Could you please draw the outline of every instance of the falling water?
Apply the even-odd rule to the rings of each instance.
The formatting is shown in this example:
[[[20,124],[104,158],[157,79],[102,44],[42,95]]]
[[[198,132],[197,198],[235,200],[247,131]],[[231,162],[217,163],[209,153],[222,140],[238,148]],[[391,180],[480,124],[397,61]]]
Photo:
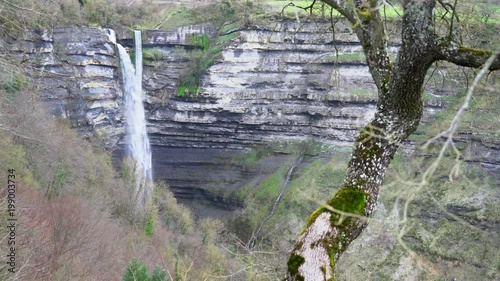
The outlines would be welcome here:
[[[116,43],[116,38],[113,30],[108,29],[108,34],[112,42],[116,44],[119,53],[120,67],[122,73],[125,99],[125,117],[127,121],[126,131],[127,143],[127,152],[135,162],[135,167],[137,203],[136,206],[140,211],[150,199],[152,192],[152,159],[149,140],[146,129],[145,113],[143,104],[142,81],[142,40],[140,31],[134,31],[135,49],[135,69],[127,52],[123,46]]]
[[[248,246],[250,249],[254,247],[257,239],[259,236],[264,226],[274,213],[287,187],[296,166],[302,162],[304,156],[304,152],[302,152],[298,160],[292,166],[289,170],[286,177],[285,181],[282,186],[279,194],[275,200],[270,212],[269,213],[265,218],[255,233],[251,238],[248,244]]]

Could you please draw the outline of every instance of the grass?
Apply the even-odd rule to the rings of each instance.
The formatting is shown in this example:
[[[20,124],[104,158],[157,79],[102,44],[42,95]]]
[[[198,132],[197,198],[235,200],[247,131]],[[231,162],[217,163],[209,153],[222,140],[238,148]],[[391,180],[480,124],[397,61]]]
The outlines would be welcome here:
[[[292,6],[286,6],[292,1],[268,1],[265,3],[271,7],[271,11],[275,13],[279,13],[283,12],[285,16],[295,17],[295,12],[297,11],[299,16],[309,16],[310,12],[300,8]],[[296,6],[303,7],[307,7],[311,5],[313,1],[295,1],[293,2]],[[316,5],[313,9],[313,16],[321,16],[322,14],[320,7],[320,5]],[[330,15],[331,8],[325,5],[325,16]],[[335,11],[333,16],[339,16],[340,14]]]
[[[369,89],[363,88],[350,88],[349,90],[349,94],[355,96],[363,97],[368,96],[374,96],[376,97],[378,95],[376,90]]]
[[[144,49],[142,50],[143,58],[143,64],[148,66],[152,66],[154,67],[159,65],[159,60],[163,57],[163,53],[160,51],[156,49]]]
[[[234,32],[236,33],[231,33],[226,35],[220,36],[216,39],[217,43],[224,43],[231,40],[232,39],[238,36],[238,33]]]
[[[255,163],[276,153],[290,153],[298,156],[302,151],[309,155],[317,155],[316,153],[329,151],[334,154],[334,158],[326,163],[322,160],[317,160],[301,169],[296,168],[279,205],[266,228],[285,223],[298,217],[304,220],[300,224],[304,223],[310,213],[322,203],[324,199],[329,197],[334,189],[342,183],[346,166],[345,162],[348,158],[349,150],[334,148],[315,142],[309,144],[294,142],[286,142],[284,143],[277,143],[239,155],[237,160],[248,164]],[[291,163],[284,163],[277,171],[258,183],[247,184],[235,191],[235,196],[244,202],[245,206],[240,215],[231,224],[231,228],[244,238],[249,235],[249,230],[254,230],[258,227],[269,211],[280,191]]]
[[[302,8],[310,6],[314,1],[294,1],[284,0],[282,1],[265,1],[264,4],[270,7],[267,14],[276,13],[283,13],[285,17],[295,18],[296,12],[301,17],[307,17],[311,16],[311,11],[310,9],[306,11]],[[467,11],[467,13],[474,13],[470,20],[475,23],[500,24],[500,16],[499,18],[500,8],[487,9],[484,5],[482,6],[475,4],[472,11],[473,12]],[[382,6],[380,10],[380,14],[382,18],[393,19],[401,18],[404,12],[403,8],[398,4],[391,6]],[[312,16],[315,17],[323,17],[321,16],[329,17],[332,9],[327,5],[325,5],[324,13],[322,12],[320,3],[318,0],[317,2],[312,10]],[[463,11],[459,11],[461,18],[465,18],[470,16]],[[443,13],[442,9],[437,11],[436,19],[440,17]],[[334,10],[333,16],[341,16],[341,14]],[[290,6],[286,6],[291,3],[299,7]]]
[[[230,40],[238,35],[237,33],[233,33],[222,36],[210,38],[208,35],[194,35],[191,39],[191,44],[199,49],[198,50],[190,52],[190,61],[186,69],[181,73],[179,86],[177,90],[177,97],[183,97],[187,95],[196,96],[198,93],[199,85],[201,78],[206,72],[222,55],[222,50]],[[238,25],[232,24],[230,26],[236,26]],[[222,34],[219,31],[218,34]]]
[[[408,139],[412,141],[414,141],[418,143],[423,143],[428,140],[428,136],[424,133],[419,134],[413,133],[414,134],[410,135]]]
[[[241,27],[241,24],[238,22],[237,22],[223,26],[219,31],[219,34],[223,34],[229,32],[231,30],[236,29]]]
[[[188,85],[184,84],[184,85],[179,86],[176,93],[177,93],[177,96],[182,97],[186,96],[187,95],[195,95],[198,93],[199,87],[195,85]]]
[[[195,24],[200,22],[195,12],[184,5],[182,5],[177,8],[172,10],[168,9],[164,9],[164,13],[163,16],[164,20],[159,25],[159,29],[167,29],[165,30],[174,29],[183,26]],[[154,23],[145,24],[145,27],[151,28]]]
[[[252,184],[247,185],[240,189],[236,194],[237,198],[244,199],[245,206],[241,213],[231,222],[229,227],[232,228],[235,233],[244,240],[248,240],[267,215],[280,191],[285,174],[284,166],[277,171],[256,185]]]
[[[262,237],[272,240],[275,239],[289,239],[293,240],[303,227],[309,215],[328,198],[332,196],[337,188],[342,182],[344,177],[347,157],[347,151],[342,152],[337,152],[333,159],[325,163],[321,160],[317,160],[301,169],[296,169],[280,202],[276,209],[274,214],[264,228]],[[248,229],[254,229],[261,223],[263,218],[268,214],[269,209],[272,205],[278,193],[285,175],[290,167],[283,167],[280,175],[275,174],[271,176],[264,181],[256,188],[252,192],[248,192],[246,199],[247,203],[242,215],[246,217],[251,217],[252,221],[246,223],[253,225],[253,228],[249,228],[245,225],[239,226]],[[279,232],[279,238],[272,238],[273,235],[277,235],[275,231]],[[248,190],[249,186],[244,188]]]
[[[194,46],[201,48],[203,52],[206,52],[210,47],[210,38],[207,36],[209,35],[194,35],[191,39],[191,44]]]
[[[285,174],[282,168],[266,179],[254,189],[254,195],[255,201],[259,202],[259,204],[271,205],[274,201],[274,199],[278,196],[283,180]]]
[[[383,6],[381,10],[380,9],[380,13],[382,17],[387,16],[385,17],[392,18],[401,17],[403,14],[403,9],[402,7],[398,5],[395,5],[392,7]]]
[[[190,61],[187,67],[184,71],[180,76],[180,85],[177,90],[177,96],[182,97],[186,95],[196,96],[199,91],[199,84],[202,76],[206,73],[207,69],[215,63],[221,56],[222,50],[221,46],[216,46],[209,42],[199,46],[203,50],[196,52],[191,52],[192,56]]]
[[[358,63],[362,64],[366,63],[365,55],[361,52],[356,52],[358,53],[341,53],[337,55],[333,55],[322,57],[322,61],[328,62],[347,63]]]

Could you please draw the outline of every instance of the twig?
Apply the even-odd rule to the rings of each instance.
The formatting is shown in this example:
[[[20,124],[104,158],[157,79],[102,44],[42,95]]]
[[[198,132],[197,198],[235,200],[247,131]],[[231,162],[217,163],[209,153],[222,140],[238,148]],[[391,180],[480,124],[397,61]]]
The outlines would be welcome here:
[[[432,142],[439,138],[447,136],[447,138],[441,149],[439,154],[435,161],[429,166],[423,175],[420,183],[404,204],[402,226],[398,240],[405,249],[409,251],[409,247],[402,241],[402,236],[408,231],[406,223],[408,216],[409,205],[413,200],[416,194],[428,184],[431,178],[438,167],[445,153],[449,146],[453,146],[453,137],[457,130],[461,118],[468,107],[473,93],[479,82],[489,70],[489,68],[493,63],[500,52],[499,48],[485,63],[480,71],[476,76],[471,86],[468,90],[463,104],[454,117],[448,129],[440,133],[425,143],[424,148],[428,146]],[[438,204],[437,200],[432,200],[437,204],[439,208],[443,210],[454,219],[461,221],[458,217],[450,213]],[[431,199],[434,199],[431,195]],[[474,228],[476,227],[470,226]]]
[[[17,9],[28,11],[39,15],[43,15],[44,14],[31,9],[22,7],[20,6],[18,6],[12,3],[7,0],[0,0],[3,2],[8,5],[13,7]]]

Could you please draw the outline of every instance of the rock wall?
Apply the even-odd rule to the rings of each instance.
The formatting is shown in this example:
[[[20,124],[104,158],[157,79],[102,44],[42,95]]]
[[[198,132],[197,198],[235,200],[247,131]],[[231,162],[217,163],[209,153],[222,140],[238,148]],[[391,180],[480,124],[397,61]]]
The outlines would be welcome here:
[[[231,168],[219,165],[218,157],[229,159],[228,153],[233,155],[258,144],[283,141],[306,141],[315,140],[336,145],[351,145],[360,128],[373,116],[377,94],[362,53],[362,49],[348,25],[337,23],[334,39],[329,23],[296,23],[290,20],[242,29],[232,29],[224,36],[233,36],[228,46],[222,49],[221,58],[210,67],[201,81],[201,92],[195,96],[178,97],[176,94],[180,73],[185,70],[197,48],[190,43],[193,36],[204,34],[214,38],[217,30],[210,24],[188,26],[169,31],[147,30],[143,32],[144,75],[143,85],[146,96],[146,112],[153,153],[154,177],[167,180],[179,196],[198,198],[210,186],[218,186],[227,181],[227,173],[221,169],[232,170],[234,179],[243,183],[251,177],[237,165]],[[124,140],[124,117],[122,111],[123,97],[116,53],[104,30],[96,28],[75,27],[71,28],[57,28],[49,32],[31,32],[14,44],[12,51],[22,65],[33,68],[32,74],[39,80],[43,100],[52,114],[70,119],[74,128],[84,135],[99,134],[114,151],[117,159],[121,157]],[[454,94],[454,82],[447,80],[438,86],[429,85],[425,90],[428,95],[424,121],[433,113],[442,109],[448,102],[443,97]],[[133,46],[131,33],[126,30],[117,31],[118,41],[125,46]],[[199,176],[201,171],[212,171],[208,180],[200,185]],[[388,48],[394,56],[399,42],[393,41]]]
[[[215,216],[224,215],[223,209],[240,202],[229,202],[212,192],[239,187],[261,181],[281,167],[295,161],[294,156],[284,150],[274,148],[275,155],[249,166],[234,157],[254,145],[271,142],[297,140],[316,140],[337,145],[350,145],[361,127],[372,117],[375,107],[376,93],[356,39],[347,26],[339,22],[333,39],[327,23],[312,23],[277,22],[236,31],[230,45],[222,50],[222,58],[209,68],[201,82],[203,90],[198,96],[176,97],[179,74],[186,68],[196,48],[191,43],[192,36],[202,34],[214,36],[216,30],[210,25],[189,26],[170,31],[145,31],[143,37],[145,61],[143,82],[146,98],[148,129],[152,141],[154,176],[167,181],[181,202],[198,206],[207,199],[216,202],[213,209],[201,208],[205,215]],[[430,280],[429,269],[447,274],[444,278],[460,280],[495,280],[496,269],[499,225],[497,184],[486,183],[479,185],[468,184],[463,186],[452,183],[443,190],[433,190],[439,197],[443,210],[439,210],[428,197],[417,198],[412,206],[419,210],[409,214],[409,219],[418,219],[418,226],[411,229],[404,240],[418,253],[431,257],[432,264],[418,263],[410,259],[395,239],[400,230],[397,225],[400,211],[392,206],[410,186],[405,185],[389,187],[381,195],[381,203],[370,226],[339,261],[337,278],[344,280],[366,280],[370,278],[385,280]],[[49,32],[29,32],[12,46],[12,53],[22,65],[28,68],[40,86],[43,100],[52,114],[70,119],[74,128],[84,135],[100,134],[119,159],[122,154],[125,119],[122,112],[123,97],[116,53],[104,30],[84,27],[56,28]],[[500,146],[494,133],[486,137],[472,131],[458,136],[456,144],[466,144],[463,155],[467,161],[479,163],[497,177],[500,160]],[[443,84],[428,83],[426,90],[426,110],[424,125],[431,115],[447,105],[456,88],[455,81],[443,78]],[[128,31],[118,31],[118,39],[124,46],[132,46],[131,35]],[[468,223],[451,223],[447,218],[451,213]],[[398,41],[394,41],[390,47],[391,54],[396,53]],[[299,171],[314,159],[308,155]]]
[[[21,65],[29,69],[41,91],[41,98],[45,103],[49,111],[53,115],[70,119],[74,128],[84,135],[90,135],[96,133],[103,135],[110,147],[116,145],[120,137],[124,134],[122,109],[123,99],[118,70],[118,60],[116,56],[114,47],[103,30],[84,27],[76,27],[72,28],[57,28],[50,31],[36,32],[29,32],[10,49]]]
[[[155,175],[168,181],[174,189],[200,195],[194,190],[204,190],[208,187],[219,186],[226,181],[227,171],[235,172],[234,176],[242,186],[248,179],[237,167],[216,167],[215,172],[213,164],[220,150],[242,150],[258,144],[285,141],[306,141],[315,140],[336,145],[351,145],[360,130],[374,114],[377,94],[363,57],[361,47],[347,25],[338,24],[335,41],[332,37],[329,23],[298,23],[286,21],[229,32],[223,36],[234,35],[229,46],[222,50],[222,58],[209,68],[201,83],[202,91],[196,96],[179,97],[175,94],[178,74],[189,60],[192,47],[185,41],[167,41],[156,31],[146,31],[147,36],[143,47],[159,54],[149,65],[145,65],[144,87],[148,94],[148,115],[150,139],[153,147]],[[435,93],[437,98],[428,102],[427,114],[438,110],[445,104],[439,97],[453,94],[450,84],[445,84],[439,90],[429,87],[428,91]],[[205,171],[212,171],[209,176],[213,180],[199,184],[199,175],[205,175]],[[198,157],[176,157],[180,152],[198,155]],[[393,42],[389,50],[394,54],[397,50],[397,42]],[[205,158],[209,154],[215,158]],[[165,160],[173,156],[175,160]]]
[[[231,45],[222,51],[222,59],[209,68],[201,83],[203,91],[197,96],[183,97],[175,96],[175,83],[168,88],[170,98],[164,106],[150,112],[152,143],[156,145],[178,147],[233,148],[240,149],[262,142],[317,139],[336,144],[345,145],[351,143],[360,127],[370,119],[374,111],[375,89],[367,69],[360,60],[338,65],[337,72],[332,74],[333,59],[335,47],[326,32],[327,26],[313,23],[301,25],[289,23],[279,23],[272,27],[256,27],[246,30],[241,30]],[[359,54],[360,47],[349,34],[343,41],[336,42],[340,54]],[[164,85],[159,82],[163,77],[158,75],[154,66],[150,72],[146,71],[146,90],[154,92]],[[154,42],[155,48],[165,50],[158,42]]]
[[[238,31],[230,46],[222,50],[222,59],[209,68],[201,83],[203,90],[198,96],[179,97],[175,94],[180,74],[192,57],[191,36],[199,34],[213,35],[215,31],[211,25],[188,26],[171,31],[144,31],[143,46],[145,52],[156,52],[153,59],[145,53],[144,84],[148,114],[148,130],[152,137],[153,145],[172,147],[225,148],[243,149],[258,143],[273,141],[317,139],[333,144],[350,145],[358,131],[373,115],[376,98],[376,92],[355,35],[341,25],[335,41],[330,37],[329,24],[282,22]],[[115,51],[104,30],[96,28],[57,28],[43,33],[31,32],[14,44],[12,50],[22,64],[32,68],[35,78],[39,78],[42,97],[53,115],[71,118],[74,127],[84,133],[101,132],[110,140],[110,146],[122,143],[123,127],[121,80]],[[132,46],[131,33],[123,31],[118,33],[119,42],[125,46]],[[431,101],[428,105],[429,111],[442,107],[442,102]],[[449,87],[445,86],[438,94],[450,94]],[[397,49],[397,42],[389,48],[394,53]]]
[[[190,56],[183,45],[184,57],[179,50],[179,44],[166,44],[164,40],[146,40],[143,48],[152,48],[165,55],[157,60],[157,64],[145,67],[145,88],[150,94],[166,90],[168,98],[164,106],[156,107],[152,99],[149,117],[153,145],[177,147],[233,148],[240,149],[256,144],[266,142],[313,139],[336,145],[350,145],[360,129],[373,116],[377,97],[376,88],[365,64],[361,47],[347,26],[338,23],[335,41],[331,35],[329,23],[311,23],[280,22],[264,26],[256,26],[238,32],[231,45],[222,51],[222,59],[209,68],[201,82],[202,90],[197,96],[179,97],[175,95],[176,81],[167,78],[175,78],[182,62]],[[430,91],[440,96],[453,94],[450,85],[446,84],[440,89],[428,87]],[[441,108],[445,103],[437,99],[428,101],[428,112]],[[397,41],[388,48],[393,55],[397,50]]]

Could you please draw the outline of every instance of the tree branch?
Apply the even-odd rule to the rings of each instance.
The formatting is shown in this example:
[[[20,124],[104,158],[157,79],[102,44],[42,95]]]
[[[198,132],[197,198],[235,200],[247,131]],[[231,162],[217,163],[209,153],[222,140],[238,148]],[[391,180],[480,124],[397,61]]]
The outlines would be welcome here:
[[[380,4],[378,0],[364,1],[342,0],[321,0],[336,10],[349,20],[360,41],[363,48],[368,66],[379,92],[383,91],[389,79],[392,67],[387,51],[387,40],[383,22],[380,13]]]
[[[462,66],[469,67],[478,68],[482,67],[491,56],[492,56],[493,52],[488,50],[471,48],[470,47],[462,46],[455,45],[454,42],[449,43],[441,43],[438,52],[439,53],[438,60],[443,60]],[[489,67],[490,72],[491,71],[500,69],[500,57],[497,57]]]
[[[380,94],[375,117],[362,131],[356,141],[354,150],[347,168],[345,180],[341,188],[326,204],[333,208],[320,207],[310,216],[305,229],[293,249],[288,261],[287,281],[300,281],[333,280],[336,261],[349,245],[366,228],[366,222],[357,217],[370,217],[376,205],[379,192],[386,170],[397,149],[417,127],[423,112],[422,87],[428,69],[434,60],[435,38],[432,27],[432,12],[435,6],[434,0],[412,1],[404,6],[405,12],[402,23],[402,44],[396,65],[393,70],[387,54],[387,44],[384,27],[377,5],[378,1],[370,1],[370,7],[364,6],[355,9],[353,17],[362,20],[354,28],[362,44],[370,70]],[[343,216],[331,210],[337,210],[358,216]]]
[[[348,19],[351,24],[355,25],[357,21],[356,17],[354,15],[353,11],[347,8],[347,6],[340,4],[344,2],[345,1],[331,0],[322,0],[322,2],[323,2],[330,6],[334,9],[338,11],[341,15]]]

